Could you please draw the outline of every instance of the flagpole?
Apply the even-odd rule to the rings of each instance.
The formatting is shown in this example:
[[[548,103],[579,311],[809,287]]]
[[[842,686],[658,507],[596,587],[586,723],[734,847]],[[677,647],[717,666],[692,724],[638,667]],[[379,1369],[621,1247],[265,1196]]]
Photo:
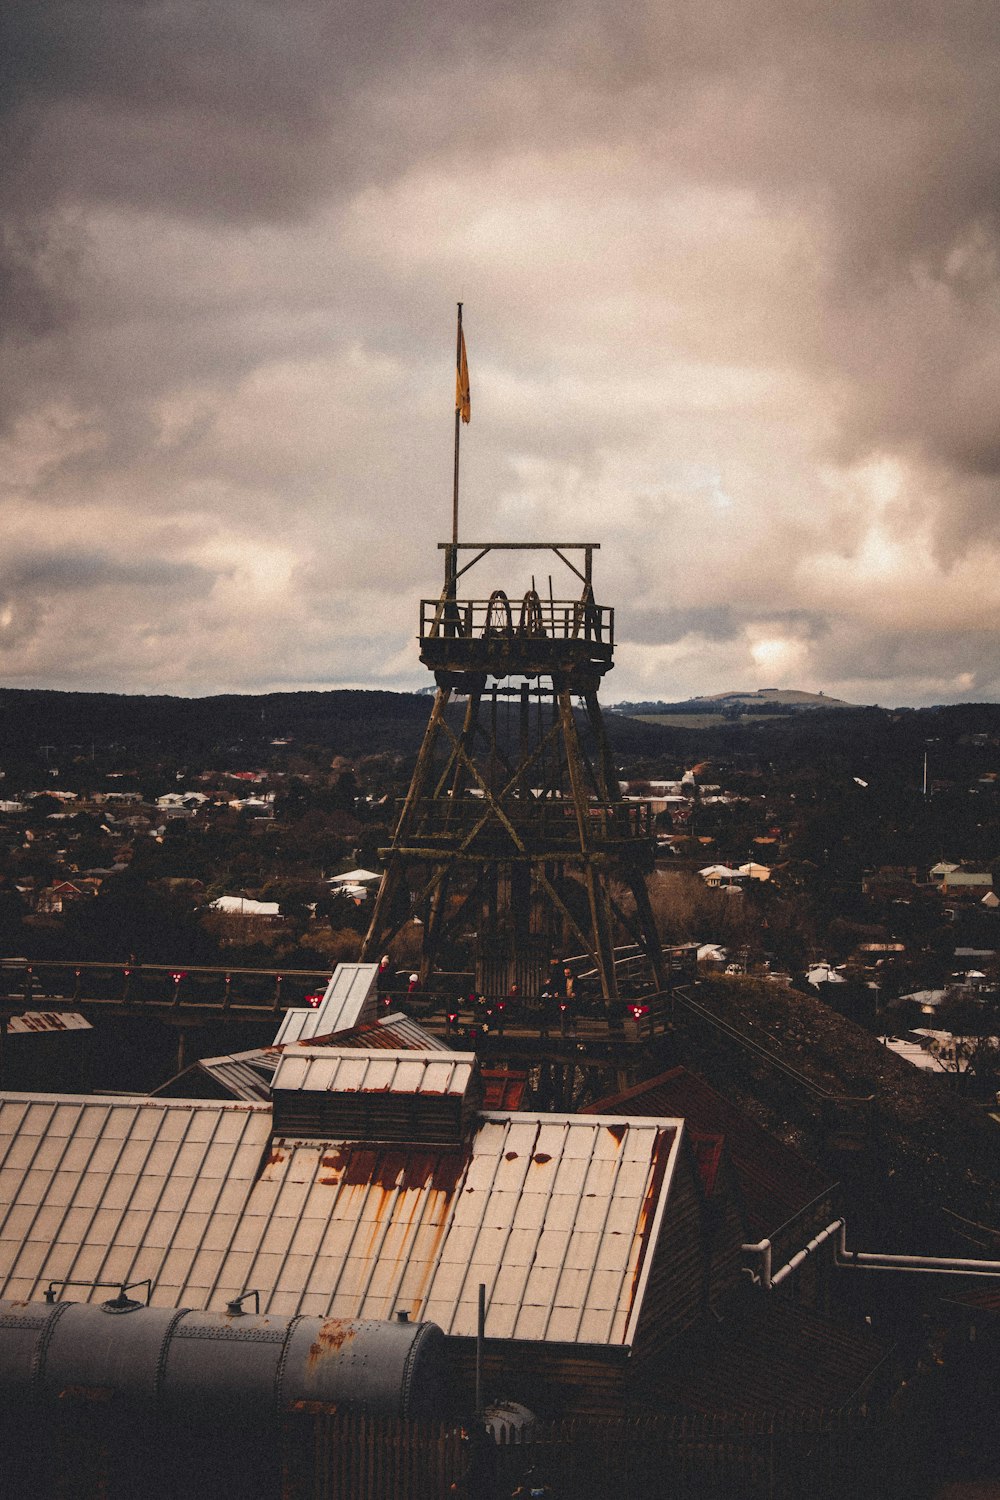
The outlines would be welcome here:
[[[456,401],[454,437],[454,473],[453,494],[452,545],[457,548],[458,540],[459,474],[460,442],[460,427],[461,417],[459,401]],[[462,312],[463,304],[458,302],[457,310],[456,370],[460,372],[462,349]],[[454,555],[454,567],[457,572],[457,551]]]

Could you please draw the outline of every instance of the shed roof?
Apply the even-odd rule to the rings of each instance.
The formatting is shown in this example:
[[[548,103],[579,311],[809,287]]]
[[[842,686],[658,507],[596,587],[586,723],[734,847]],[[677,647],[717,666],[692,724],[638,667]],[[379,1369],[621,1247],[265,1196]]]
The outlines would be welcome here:
[[[221,896],[209,904],[211,908],[226,914],[233,914],[245,916],[261,916],[276,917],[280,915],[280,907],[278,902],[264,902],[250,898],[235,896]]]
[[[356,1026],[347,1031],[337,1032],[328,1037],[318,1035],[307,1040],[309,1045],[320,1047],[334,1047],[372,1049],[387,1049],[448,1052],[453,1050],[447,1042],[435,1036],[413,1018],[401,1012],[395,1012],[389,1015],[379,1017],[376,1022]]]
[[[271,1082],[273,1092],[296,1090],[304,1091],[464,1095],[472,1079],[476,1062],[475,1053],[424,1054],[411,1049],[363,1051],[355,1048],[311,1047],[301,1045],[284,1051]]]
[[[29,1011],[19,1015],[10,1017],[7,1023],[8,1034],[32,1033],[54,1033],[77,1030],[92,1030],[91,1024],[78,1012]]]
[[[7,1094],[0,1098],[0,1296],[38,1298],[51,1279],[101,1282],[66,1292],[77,1300],[102,1300],[108,1284],[151,1277],[153,1305],[217,1310],[248,1287],[260,1288],[262,1312],[384,1319],[401,1307],[457,1335],[475,1335],[478,1285],[485,1283],[487,1337],[629,1346],[634,1336],[680,1148],[681,1120],[484,1113],[464,1148],[374,1148],[355,1143],[272,1139],[269,1109],[237,1103]]]
[[[287,1010],[275,1039],[275,1044],[283,1044],[347,1030],[361,1024],[375,1022],[377,1013],[377,983],[378,965],[373,963],[338,963],[317,1008],[295,1008]]]
[[[332,885],[363,885],[381,880],[381,873],[369,870],[362,867],[357,867],[344,873],[330,877],[328,883]]]
[[[239,1100],[266,1102],[271,1099],[271,1084],[282,1050],[278,1045],[198,1060],[153,1091],[152,1095],[179,1098],[200,1098],[209,1097],[228,1097]],[[314,1037],[307,1045],[320,1048],[330,1047],[371,1050],[394,1050],[450,1052],[450,1048],[409,1017],[396,1013],[367,1025],[329,1037]],[[516,1101],[505,1099],[496,1103],[511,1108],[517,1107]],[[307,1044],[289,1043],[288,1047],[297,1049]]]
[[[265,1103],[270,1100],[271,1082],[279,1055],[271,1049],[257,1048],[237,1053],[200,1059],[151,1093],[175,1097],[202,1097],[204,1092],[203,1079],[233,1099]]]

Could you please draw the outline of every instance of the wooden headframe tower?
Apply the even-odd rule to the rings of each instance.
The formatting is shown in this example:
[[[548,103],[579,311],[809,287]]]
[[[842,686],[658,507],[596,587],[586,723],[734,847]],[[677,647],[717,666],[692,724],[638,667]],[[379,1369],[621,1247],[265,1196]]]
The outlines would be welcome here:
[[[420,655],[438,682],[433,708],[390,847],[382,852],[386,867],[362,955],[375,958],[414,916],[423,924],[420,977],[425,989],[443,987],[446,971],[469,970],[469,949],[474,947],[475,988],[486,995],[539,994],[556,960],[577,955],[607,1001],[620,995],[615,946],[625,944],[644,969],[647,984],[663,988],[661,950],[644,880],[653,863],[652,814],[648,805],[622,799],[597,696],[601,677],[613,667],[614,611],[595,602],[591,580],[595,543],[457,543],[441,543],[446,571],[440,598],[421,601]],[[544,599],[534,585],[512,596],[499,587],[478,597],[459,597],[459,582],[488,555],[549,552],[573,578],[573,597],[555,598],[550,575]]]

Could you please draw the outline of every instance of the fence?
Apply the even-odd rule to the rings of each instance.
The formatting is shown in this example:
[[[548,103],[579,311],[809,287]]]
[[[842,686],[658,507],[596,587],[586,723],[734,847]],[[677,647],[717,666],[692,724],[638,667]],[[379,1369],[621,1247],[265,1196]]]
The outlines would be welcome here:
[[[605,1500],[614,1495],[636,1500],[842,1500],[902,1500],[918,1492],[926,1471],[924,1450],[911,1425],[898,1414],[802,1412],[770,1417],[721,1418],[690,1416],[538,1423],[529,1430],[500,1429],[497,1442],[478,1440],[464,1429],[318,1413],[294,1413],[287,1431],[283,1500],[426,1500],[453,1495],[500,1500],[537,1488],[555,1500]]]
[[[150,1413],[107,1392],[70,1389],[47,1406],[10,1400],[0,1412],[0,1488],[5,1496],[52,1500],[319,1500],[503,1500],[536,1487],[553,1500],[840,1500],[913,1500],[933,1477],[930,1427],[904,1412],[795,1413],[769,1417],[721,1418],[686,1416],[544,1422],[522,1432],[501,1429],[495,1443],[482,1428],[374,1417],[306,1404],[285,1413],[278,1426],[250,1430],[235,1407],[222,1421],[219,1413]]]

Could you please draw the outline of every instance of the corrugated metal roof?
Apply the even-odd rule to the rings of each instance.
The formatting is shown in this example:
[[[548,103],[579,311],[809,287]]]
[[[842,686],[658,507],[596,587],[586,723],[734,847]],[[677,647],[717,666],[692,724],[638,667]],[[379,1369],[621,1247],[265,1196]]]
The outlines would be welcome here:
[[[412,1018],[400,1012],[377,1018],[377,1023],[360,1025],[346,1032],[335,1033],[329,1037],[316,1036],[308,1040],[310,1045],[327,1047],[376,1048],[423,1051],[453,1051],[446,1042],[433,1035]]]
[[[51,1279],[122,1281],[151,1277],[159,1304],[179,1305],[182,1289],[195,1299],[186,1305],[203,1308],[211,1294],[214,1268],[239,1223],[269,1139],[271,1116],[268,1108],[234,1103],[11,1094],[0,1096],[0,1268],[4,1296],[38,1298]],[[74,1288],[69,1295],[82,1299],[86,1289]]]
[[[196,1066],[207,1073],[230,1092],[234,1098],[249,1101],[269,1102],[271,1084],[277,1059],[275,1054],[265,1049],[252,1049],[245,1052],[217,1057],[200,1059]]]
[[[315,1009],[294,1008],[287,1011],[275,1039],[275,1044],[282,1044],[347,1030],[360,1024],[373,1023],[376,1019],[378,965],[373,963],[340,963],[336,967],[319,1006]]]
[[[522,1105],[528,1081],[527,1071],[500,1069],[481,1069],[481,1076],[484,1088],[483,1101],[483,1108],[497,1110],[519,1110]]]
[[[487,1285],[487,1337],[623,1345],[631,1343],[680,1146],[682,1121],[585,1116],[484,1114],[465,1149],[370,1148],[359,1144],[271,1140],[268,1109],[235,1103],[0,1094],[0,1266],[0,1296],[38,1298],[50,1280],[153,1280],[152,1304],[217,1310],[248,1287],[260,1288],[262,1311],[385,1318],[401,1307],[458,1335],[475,1335],[478,1285]],[[101,1300],[107,1290],[74,1287],[66,1294],[80,1300]]]
[[[647,1395],[659,1408],[668,1403],[688,1411],[719,1416],[810,1409],[840,1410],[854,1402],[886,1358],[887,1348],[867,1326],[843,1326],[780,1297],[766,1299],[766,1306],[749,1304],[740,1317],[728,1319],[721,1325],[704,1325],[682,1336],[662,1374],[653,1380]]]
[[[297,1046],[283,1052],[273,1079],[272,1090],[399,1093],[403,1094],[464,1095],[473,1077],[476,1061],[475,1053],[421,1054],[408,1049],[363,1051],[353,1047],[342,1048]]]
[[[680,1116],[695,1130],[706,1135],[722,1135],[738,1182],[751,1234],[764,1236],[779,1228],[830,1186],[831,1180],[797,1152],[762,1128],[755,1120],[695,1074],[680,1066],[622,1093],[589,1106],[584,1113],[607,1113],[624,1115]]]
[[[74,1012],[44,1012],[30,1011],[18,1016],[11,1016],[7,1023],[8,1034],[62,1032],[92,1029],[91,1024],[81,1014]]]
[[[265,1102],[270,1101],[272,1081],[282,1050],[273,1046],[199,1060],[152,1092],[153,1097],[205,1098],[203,1080],[207,1079],[234,1099]],[[451,1053],[452,1049],[401,1012],[377,1020],[379,1021],[329,1038],[317,1036],[307,1044],[291,1043],[289,1047],[343,1048],[373,1050],[401,1050]],[[489,1101],[492,1107],[518,1108],[520,1100],[507,1097]]]
[[[714,1192],[724,1147],[724,1136],[716,1134],[708,1134],[693,1130],[689,1127],[689,1136],[700,1180],[706,1196],[711,1197]]]

